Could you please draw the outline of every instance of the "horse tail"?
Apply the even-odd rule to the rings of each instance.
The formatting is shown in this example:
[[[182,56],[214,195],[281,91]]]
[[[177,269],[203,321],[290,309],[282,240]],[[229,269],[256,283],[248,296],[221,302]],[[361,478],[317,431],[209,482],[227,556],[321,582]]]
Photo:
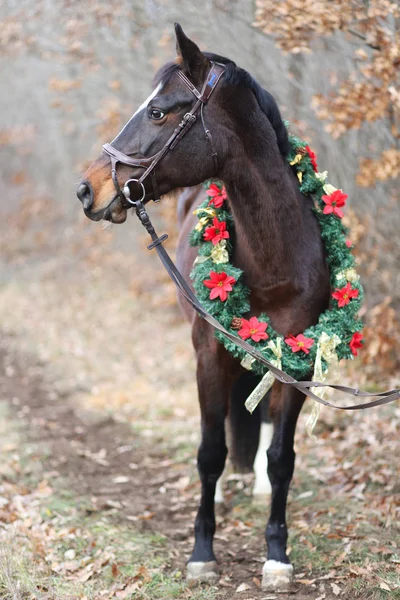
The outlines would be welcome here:
[[[230,406],[228,421],[230,456],[231,462],[235,472],[242,473],[252,472],[255,458],[259,444],[260,436],[261,423],[268,421],[268,394],[261,402],[251,415],[245,407],[245,402],[247,398],[259,382],[261,378],[256,376],[250,372],[244,372],[234,384],[231,391]]]

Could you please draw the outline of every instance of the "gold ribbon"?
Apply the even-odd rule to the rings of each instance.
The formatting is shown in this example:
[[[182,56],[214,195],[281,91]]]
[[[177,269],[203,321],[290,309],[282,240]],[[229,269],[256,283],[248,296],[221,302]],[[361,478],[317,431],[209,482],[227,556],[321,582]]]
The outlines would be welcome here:
[[[193,214],[197,215],[201,213],[204,213],[209,216],[212,217],[216,216],[216,212],[215,209],[214,209],[206,207],[204,208],[199,208],[193,211]]]
[[[246,354],[244,358],[243,358],[241,362],[241,366],[248,370],[250,370],[252,369],[252,365],[255,361],[256,359],[251,356],[250,354]]]
[[[227,244],[226,240],[224,239],[214,246],[211,252],[211,258],[215,264],[220,264],[229,263],[229,254],[226,248]]]
[[[267,372],[245,402],[245,406],[251,414],[265,395],[273,385],[275,377],[271,371],[267,371]],[[277,368],[281,369],[282,367],[281,361],[282,357],[282,351],[281,344],[283,338],[277,336],[276,343],[272,340],[268,342],[265,349],[269,348],[276,357],[271,361]],[[250,355],[246,355],[241,364],[246,368],[251,368],[251,365],[254,360]],[[248,357],[252,358],[251,363],[248,359]],[[250,363],[250,367],[245,366]]]
[[[316,356],[312,381],[325,381],[329,374],[330,383],[334,383],[338,377],[338,365],[339,361],[336,351],[336,347],[341,343],[341,339],[335,334],[329,336],[326,332],[322,332],[318,340]],[[306,423],[306,431],[311,438],[313,430],[318,420],[321,408],[320,404],[313,400],[312,408]],[[327,390],[326,386],[317,388],[310,388],[322,398]],[[323,371],[322,364],[322,358],[327,362],[327,368]]]
[[[323,189],[326,195],[330,195],[334,192],[337,191],[337,188],[332,185],[328,183],[323,186]]]
[[[299,163],[300,163],[303,158],[303,155],[301,154],[296,154],[294,158],[290,163],[291,166],[293,166]]]
[[[195,259],[193,265],[194,266],[205,262],[211,258],[215,264],[223,264],[229,262],[229,254],[226,248],[227,244],[225,239],[222,240],[216,245],[213,248],[210,255],[204,256],[206,255],[198,255]]]
[[[194,229],[197,231],[201,231],[206,224],[214,217],[216,216],[216,213],[214,209],[208,208],[200,208],[193,211],[193,215],[194,214],[198,216],[200,213],[204,213],[207,215],[202,217],[198,217],[198,222],[195,227]]]
[[[208,217],[202,217],[200,218],[199,218],[198,222],[196,225],[194,229],[197,231],[201,231],[206,224],[210,221],[210,218]]]
[[[359,281],[359,276],[354,268],[351,268],[340,271],[338,274],[337,272],[336,278],[338,282],[344,281],[348,281],[353,283]]]
[[[319,173],[320,172],[315,173],[316,178],[320,180],[321,182],[325,182],[327,178],[328,174],[328,171],[324,171]]]

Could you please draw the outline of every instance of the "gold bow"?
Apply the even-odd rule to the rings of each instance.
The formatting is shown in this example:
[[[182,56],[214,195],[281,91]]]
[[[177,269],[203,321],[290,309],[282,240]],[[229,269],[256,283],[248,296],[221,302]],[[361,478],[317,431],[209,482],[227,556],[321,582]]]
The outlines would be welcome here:
[[[338,282],[344,281],[344,280],[354,283],[352,282],[356,282],[359,280],[359,276],[354,268],[351,268],[340,271],[338,274],[337,272],[336,278]]]
[[[339,361],[336,351],[336,347],[341,343],[341,339],[335,334],[329,336],[326,332],[322,332],[318,340],[316,356],[312,381],[325,381],[329,375],[331,383],[337,380],[338,376],[338,365]],[[306,423],[306,430],[309,436],[312,437],[312,433],[319,417],[321,407],[320,403],[313,401],[312,408]],[[327,390],[326,386],[325,387],[311,388],[311,390],[322,398]],[[323,371],[322,364],[322,358],[327,362],[327,368]]]
[[[271,371],[267,371],[267,372],[245,402],[245,406],[251,414],[265,395],[273,385],[275,377]],[[281,369],[282,350],[281,345],[283,338],[277,336],[276,343],[272,340],[267,343],[266,348],[270,349],[275,356],[275,358],[271,361],[273,365],[280,369]],[[244,363],[249,355],[246,355],[241,364],[246,368],[248,367]],[[252,362],[256,359],[252,359],[250,366],[250,370]]]
[[[213,248],[210,255],[198,255],[195,259],[193,265],[194,266],[205,262],[211,258],[215,264],[223,264],[229,262],[229,254],[226,248],[227,244],[225,239],[222,240],[216,245]]]
[[[315,173],[316,178],[320,180],[321,182],[325,182],[327,178],[328,174],[328,171],[324,171],[319,173],[320,172]]]
[[[208,208],[200,208],[193,211],[193,215],[194,214],[198,216],[200,213],[204,213],[208,216],[198,217],[198,222],[195,227],[194,229],[197,231],[201,231],[206,224],[214,217],[216,216],[216,213],[214,209]]]
[[[323,189],[326,195],[331,195],[333,192],[337,191],[337,188],[336,188],[332,185],[328,183],[323,186]]]
[[[197,231],[201,231],[206,224],[210,221],[210,218],[208,217],[202,217],[200,218],[199,218],[198,222],[196,225],[194,229]]]
[[[229,263],[229,255],[226,246],[227,244],[225,238],[218,243],[218,244],[214,246],[211,252],[211,258],[214,263],[218,264]]]
[[[290,163],[291,167],[292,166],[297,164],[300,163],[303,158],[303,155],[301,154],[296,154],[294,158]]]
[[[215,209],[214,209],[206,207],[204,208],[199,208],[193,211],[193,214],[197,215],[201,213],[204,213],[209,216],[212,217],[216,216],[216,212]]]

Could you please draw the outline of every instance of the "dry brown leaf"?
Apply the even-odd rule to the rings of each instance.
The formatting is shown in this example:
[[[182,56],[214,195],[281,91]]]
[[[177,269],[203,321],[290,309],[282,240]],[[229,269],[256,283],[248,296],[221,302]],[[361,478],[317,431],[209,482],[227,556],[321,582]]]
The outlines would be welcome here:
[[[333,582],[330,583],[332,590],[332,591],[336,596],[340,594],[341,594],[341,590],[338,585]]]
[[[240,593],[248,590],[251,589],[251,586],[246,583],[243,583],[239,585],[236,590],[236,593]]]

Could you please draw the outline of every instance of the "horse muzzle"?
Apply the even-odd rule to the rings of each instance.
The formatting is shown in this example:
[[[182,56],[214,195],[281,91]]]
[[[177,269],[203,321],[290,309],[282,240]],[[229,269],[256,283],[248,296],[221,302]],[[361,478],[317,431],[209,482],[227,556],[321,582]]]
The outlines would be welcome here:
[[[126,220],[127,210],[127,206],[122,204],[118,195],[114,197],[106,207],[97,211],[93,211],[94,197],[93,189],[89,181],[84,181],[79,184],[76,193],[79,200],[81,201],[85,215],[91,220],[96,222],[102,220],[106,220],[115,223],[122,223]]]

